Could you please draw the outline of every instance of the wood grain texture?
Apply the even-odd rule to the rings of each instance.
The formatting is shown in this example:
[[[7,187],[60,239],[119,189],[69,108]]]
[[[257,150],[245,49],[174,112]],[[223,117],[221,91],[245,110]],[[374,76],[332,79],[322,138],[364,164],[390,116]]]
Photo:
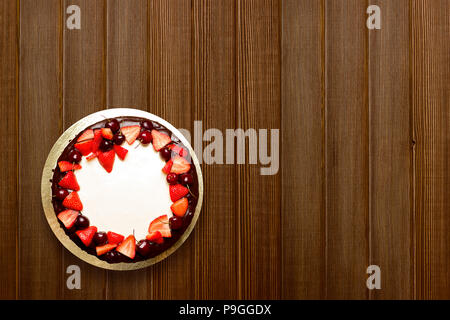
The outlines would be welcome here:
[[[413,288],[412,273],[412,213],[410,201],[411,197],[411,165],[412,145],[411,114],[409,90],[410,83],[409,64],[409,1],[374,1],[370,4],[378,5],[382,11],[382,29],[369,31],[369,75],[370,177],[370,263],[380,266],[382,274],[382,290],[370,291],[372,299],[412,299]]]
[[[250,128],[280,128],[280,108],[281,102],[280,85],[280,63],[281,59],[280,40],[281,23],[280,16],[280,1],[259,1],[237,1],[237,16],[237,114],[236,123],[237,127],[246,130]],[[275,299],[280,297],[281,265],[281,231],[280,219],[281,199],[279,190],[280,184],[280,175],[264,176],[260,175],[260,170],[258,166],[248,164],[248,157],[245,165],[238,165],[238,186],[236,191],[238,196],[237,208],[239,216],[240,273],[241,297],[245,299]]]
[[[0,7],[0,80],[0,111],[3,122],[0,128],[0,144],[4,150],[8,150],[0,159],[0,225],[2,229],[0,236],[0,266],[2,271],[0,275],[0,299],[16,299],[16,287],[17,283],[16,270],[17,266],[18,208],[18,185],[17,180],[18,168],[17,164],[18,158],[18,103],[17,99],[18,95],[18,8],[16,2],[1,2]]]
[[[147,53],[148,39],[147,1],[142,0],[136,1],[116,1],[107,1],[106,29],[107,33],[106,40],[107,46],[106,61],[106,77],[107,81],[106,94],[106,107],[131,107],[139,109],[148,110],[148,60]],[[106,298],[111,299],[146,299],[151,298],[151,281],[147,281],[151,275],[151,269],[129,272],[107,271],[107,287]]]
[[[288,299],[320,299],[325,297],[326,286],[325,269],[325,202],[324,185],[325,181],[324,166],[324,90],[324,12],[323,1],[283,1],[282,58],[282,144],[285,148],[282,157],[282,247],[282,297]]]
[[[363,1],[332,0],[325,2],[326,44],[326,207],[327,253],[327,298],[336,299],[354,298],[363,299],[369,297],[365,282],[366,276],[365,272],[369,261],[369,118],[368,108],[367,31],[364,13],[367,7]]]
[[[412,21],[411,36],[412,46],[411,50],[412,92],[413,119],[415,147],[414,151],[414,180],[415,234],[416,254],[415,263],[416,297],[422,299],[450,299],[450,275],[449,271],[450,261],[450,172],[449,168],[450,150],[449,130],[450,118],[450,87],[449,83],[450,73],[450,46],[447,40],[450,33],[450,3],[446,1],[435,1],[431,7],[428,1],[413,0],[411,4],[411,17]]]
[[[192,18],[191,3],[187,1],[169,0],[171,1],[159,0],[149,2],[149,99],[150,111],[166,119],[177,127],[187,129],[192,132],[193,126],[192,83]],[[195,288],[199,285],[195,277],[194,252],[192,235],[180,249],[167,259],[152,267],[153,274],[151,280],[153,281],[152,294],[155,299],[179,299],[195,297]]]
[[[65,282],[62,261],[62,246],[56,239],[48,225],[42,210],[40,185],[43,166],[48,153],[62,131],[61,116],[62,112],[61,85],[62,72],[61,41],[61,1],[23,0],[20,3],[20,30],[19,117],[20,121],[19,132],[19,229],[19,297],[23,299],[58,299],[62,297],[62,287]],[[47,121],[53,118],[57,121]]]
[[[268,299],[275,298],[298,299],[450,299],[450,196],[449,144],[450,4],[447,0],[282,0],[133,0],[20,0],[0,3],[0,105],[3,123],[0,134],[0,144],[6,152],[0,159],[0,223],[4,230],[0,236],[0,298],[5,299]],[[61,246],[50,231],[41,208],[40,187],[42,167],[50,149],[64,129],[87,114],[107,107],[136,107],[150,111],[191,132],[191,141],[204,161],[212,158],[202,154],[209,142],[201,140],[205,129],[218,128],[225,138],[226,129],[280,129],[280,171],[274,176],[261,176],[260,164],[230,164],[202,164],[206,193],[198,225],[184,245],[166,260],[145,270],[124,273],[99,270],[80,262]],[[369,292],[366,287],[366,267],[372,263],[381,266],[382,290]],[[66,268],[70,263],[81,266],[82,290],[66,290]],[[82,30],[67,30],[65,25],[67,5],[80,5]],[[382,16],[382,30],[366,29],[367,5],[379,4]],[[194,134],[194,120],[202,120],[202,129]]]
[[[195,254],[195,269],[197,282],[195,298],[200,299],[236,299],[240,297],[239,286],[239,260],[236,254],[238,251],[236,238],[239,234],[237,216],[235,208],[237,190],[236,167],[228,165],[223,165],[225,153],[220,156],[217,151],[211,154],[204,143],[203,159],[205,163],[202,168],[204,176],[205,192],[209,196],[204,200],[202,212],[193,239]],[[235,73],[236,69],[235,43],[234,39],[236,16],[235,12],[236,8],[234,2],[225,0],[215,1],[195,0],[194,5],[194,21],[193,76],[194,118],[203,121],[203,130],[214,129],[223,132],[227,129],[235,127],[236,103]],[[221,137],[213,136],[214,130],[211,135],[207,135],[207,139],[225,146],[225,141],[220,141]],[[217,160],[213,162],[215,155]]]
[[[102,0],[65,0],[62,14],[67,17],[66,8],[70,5],[78,5],[82,10],[81,30],[70,30],[64,27],[63,36],[63,116],[62,121],[64,130],[77,121],[87,115],[105,108],[106,104],[106,55],[105,51],[106,39],[105,21],[106,1]],[[70,265],[79,265],[81,272],[81,290],[68,290],[64,284],[64,299],[102,299],[106,297],[106,271],[92,266],[80,260],[67,250],[63,248],[63,267],[66,268]]]

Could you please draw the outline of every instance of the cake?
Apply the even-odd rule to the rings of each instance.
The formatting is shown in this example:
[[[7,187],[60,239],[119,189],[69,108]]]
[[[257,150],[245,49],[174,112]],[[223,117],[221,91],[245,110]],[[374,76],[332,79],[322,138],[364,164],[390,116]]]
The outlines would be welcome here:
[[[102,120],[81,130],[70,141],[59,156],[53,170],[51,182],[52,205],[60,227],[77,246],[87,253],[111,264],[122,262],[127,263],[135,263],[158,256],[173,246],[187,230],[193,219],[199,197],[199,185],[197,172],[188,148],[174,133],[157,121],[135,116],[121,116]]]

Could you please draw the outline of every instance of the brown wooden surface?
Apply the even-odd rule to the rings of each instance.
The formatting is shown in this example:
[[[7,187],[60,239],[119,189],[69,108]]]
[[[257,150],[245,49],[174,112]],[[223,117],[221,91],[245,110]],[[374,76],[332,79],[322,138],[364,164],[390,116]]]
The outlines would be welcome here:
[[[414,196],[413,200],[415,225],[416,283],[416,297],[428,299],[450,299],[450,279],[449,275],[450,251],[450,172],[449,168],[450,150],[449,130],[450,118],[450,86],[449,82],[450,74],[450,46],[448,41],[442,41],[442,37],[450,33],[450,3],[444,0],[436,1],[432,7],[428,2],[414,0],[411,4],[412,8],[411,39],[412,43],[411,58],[413,133],[415,143],[414,154]]]
[[[0,251],[0,299],[206,299],[249,298],[330,299],[337,298],[370,299],[450,298],[450,169],[449,107],[450,53],[450,3],[445,0],[331,0],[216,0],[123,1],[115,0],[19,0],[0,3],[0,101],[2,121],[0,140],[4,153],[0,161]],[[202,120],[203,129],[216,128],[225,133],[226,128],[280,129],[280,170],[276,176],[261,176],[260,165],[202,164],[206,192],[202,213],[192,235],[178,251],[164,261],[145,270],[123,273],[100,270],[81,262],[60,245],[48,227],[40,203],[40,181],[43,164],[53,143],[68,126],[89,113],[115,106],[134,107],[158,114],[180,128],[190,129],[194,144],[194,121]],[[381,266],[383,289],[371,291],[366,288],[366,267],[372,263]],[[381,6],[383,29],[369,31],[365,25],[369,3]],[[68,30],[65,26],[67,5],[79,4],[82,16],[81,30]],[[72,264],[81,266],[82,290],[66,289],[66,267]]]
[[[63,34],[63,111],[63,125],[65,129],[82,117],[105,108],[106,104],[106,61],[105,46],[106,42],[104,38],[106,2],[101,0],[81,0],[77,1],[65,0],[61,14],[65,15],[65,8],[72,4],[85,8],[83,16],[83,26],[88,32],[71,31],[64,27]],[[80,266],[83,271],[81,287],[90,286],[89,293],[81,290],[64,290],[64,299],[100,299],[106,297],[106,291],[107,271],[91,268],[85,263],[79,260],[63,247],[63,266],[75,264]]]

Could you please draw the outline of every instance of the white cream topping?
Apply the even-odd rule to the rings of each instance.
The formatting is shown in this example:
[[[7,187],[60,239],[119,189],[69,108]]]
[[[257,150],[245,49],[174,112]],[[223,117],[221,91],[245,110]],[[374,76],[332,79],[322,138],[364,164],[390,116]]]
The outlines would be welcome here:
[[[99,231],[112,231],[127,236],[134,233],[137,240],[144,239],[147,234],[150,222],[162,215],[167,214],[170,219],[172,215],[170,208],[172,203],[169,192],[169,186],[166,180],[166,176],[161,170],[165,164],[158,153],[153,149],[152,144],[145,146],[136,141],[131,147],[126,142],[121,146],[129,150],[124,162],[116,155],[112,172],[108,174],[96,159],[87,161],[85,156],[81,162],[82,169],[74,171],[80,187],[79,195],[83,206],[83,214],[89,218],[90,224],[97,227]]]

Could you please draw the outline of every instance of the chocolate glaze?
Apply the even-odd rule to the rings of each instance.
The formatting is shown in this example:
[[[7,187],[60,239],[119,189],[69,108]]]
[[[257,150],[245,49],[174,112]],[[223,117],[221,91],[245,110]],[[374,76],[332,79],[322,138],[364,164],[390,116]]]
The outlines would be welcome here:
[[[152,249],[149,255],[145,257],[140,255],[137,251],[134,259],[131,259],[115,251],[115,254],[107,254],[100,256],[96,255],[95,245],[93,240],[90,247],[86,247],[81,241],[76,234],[77,229],[74,225],[69,231],[64,226],[58,219],[60,226],[71,239],[83,250],[90,254],[95,255],[98,259],[106,261],[110,263],[116,263],[123,262],[132,263],[145,260],[157,256],[175,244],[190,224],[194,215],[199,195],[197,174],[195,166],[191,165],[190,173],[194,179],[193,183],[189,188],[192,194],[186,196],[189,202],[188,209],[183,219],[182,227],[177,230],[171,230],[172,238],[164,238],[163,244],[156,244],[152,243]],[[78,138],[86,129],[98,129],[103,128],[105,124],[110,119],[106,119],[84,129],[76,136],[68,144],[57,161],[67,161],[69,152],[73,149]],[[172,140],[172,144],[175,144],[188,150],[188,148],[168,129],[156,121],[151,121],[154,129],[168,134]],[[59,187],[58,184],[65,174],[61,172],[57,164],[56,164],[51,182],[52,194],[54,195]],[[150,120],[148,119],[133,117],[117,117],[116,119],[120,122],[121,127],[126,126],[139,124],[144,120]],[[65,209],[62,202],[53,197],[52,202],[54,209],[56,215]],[[114,230],[102,230],[101,226],[97,226],[98,231],[110,231],[114,232]],[[142,240],[148,241],[144,239],[137,239],[137,241]]]

